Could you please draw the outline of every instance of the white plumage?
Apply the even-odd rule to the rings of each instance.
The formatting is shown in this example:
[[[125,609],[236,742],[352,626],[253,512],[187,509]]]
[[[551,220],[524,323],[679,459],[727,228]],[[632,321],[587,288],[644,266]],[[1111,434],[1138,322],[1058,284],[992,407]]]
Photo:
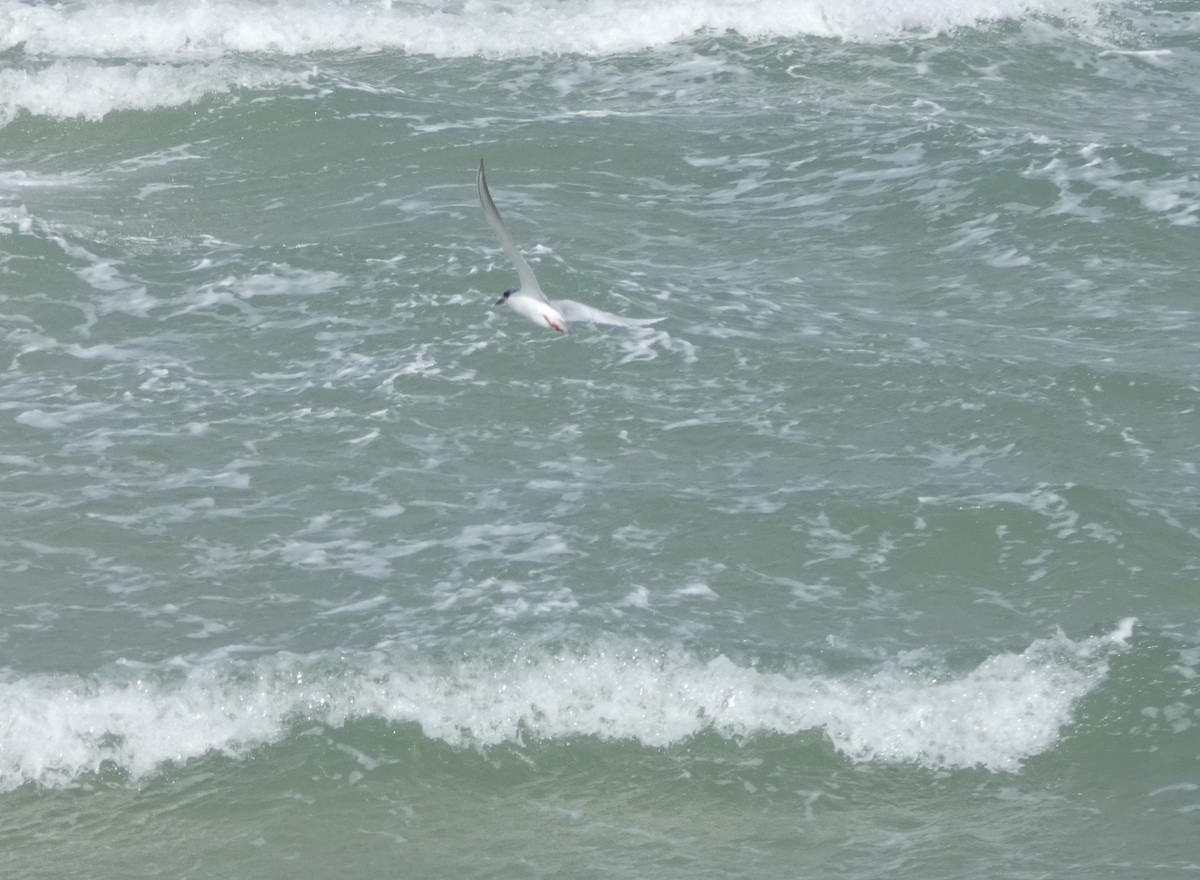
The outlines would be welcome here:
[[[507,256],[516,268],[520,286],[504,293],[497,303],[507,303],[512,309],[535,323],[564,333],[571,322],[584,322],[634,327],[652,324],[663,318],[626,318],[571,300],[549,300],[543,293],[531,268],[516,247],[502,220],[488,188],[482,159],[477,170],[477,192],[487,221]]]

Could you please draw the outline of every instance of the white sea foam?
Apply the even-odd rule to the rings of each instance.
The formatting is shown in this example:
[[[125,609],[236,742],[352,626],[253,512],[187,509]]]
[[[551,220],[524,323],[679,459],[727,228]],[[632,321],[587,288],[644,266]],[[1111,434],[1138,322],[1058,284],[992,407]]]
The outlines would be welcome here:
[[[645,50],[704,33],[737,33],[750,38],[812,35],[859,41],[878,41],[900,36],[929,35],[990,21],[1044,14],[1077,20],[1093,18],[1102,4],[1093,0],[929,0],[900,4],[882,0],[669,0],[649,4],[628,0],[548,0],[408,2],[397,0],[332,3],[310,0],[185,2],[181,0],[91,0],[76,4],[35,4],[4,0],[0,5],[0,51],[18,45],[39,56],[167,60],[206,59],[251,54],[296,56],[328,51],[399,51],[447,57],[532,55],[566,53],[597,55]]]
[[[460,747],[485,747],[531,740],[566,740],[580,736],[637,742],[648,748],[668,747],[707,730],[730,738],[822,732],[848,760],[911,763],[933,768],[983,767],[993,771],[1018,771],[1025,760],[1054,748],[1078,701],[1104,680],[1110,655],[1128,648],[1134,621],[1124,620],[1111,634],[1073,641],[1062,635],[1037,640],[1021,653],[996,654],[966,673],[935,672],[901,660],[858,675],[837,676],[816,672],[767,672],[720,657],[705,661],[685,651],[611,641],[575,651],[532,651],[505,658],[481,657],[442,665],[390,653],[270,656],[254,661],[225,656],[208,663],[178,661],[153,670],[123,667],[92,677],[32,676],[0,682],[7,723],[0,728],[0,791],[30,784],[51,787],[69,785],[108,766],[138,779],[213,752],[235,756],[285,738],[298,725],[340,725],[365,716],[419,727],[424,735]]]
[[[66,58],[42,67],[26,69],[0,69],[0,127],[11,123],[21,112],[58,119],[80,118],[96,122],[115,110],[147,110],[185,105],[211,94],[222,94],[241,88],[255,88],[304,81],[309,75],[269,69],[258,65],[221,61],[199,64],[103,64],[84,58]],[[4,16],[0,12],[0,45],[5,42],[2,35]]]
[[[316,71],[306,59],[324,52],[395,52],[442,57],[510,57],[571,54],[598,56],[651,50],[707,33],[735,33],[751,39],[814,36],[871,42],[933,34],[994,21],[1046,14],[1077,22],[1095,19],[1103,5],[1097,0],[927,0],[899,5],[883,0],[741,0],[665,0],[651,5],[628,0],[549,0],[409,2],[326,2],[322,0],[211,0],[202,4],[180,0],[89,0],[63,5],[0,0],[0,53],[20,49],[0,71],[0,128],[24,113],[58,119],[100,120],[111,112],[183,106],[211,95],[307,83]],[[1192,222],[1195,213],[1169,204],[1172,191],[1137,193],[1153,210],[1174,211],[1180,222]]]

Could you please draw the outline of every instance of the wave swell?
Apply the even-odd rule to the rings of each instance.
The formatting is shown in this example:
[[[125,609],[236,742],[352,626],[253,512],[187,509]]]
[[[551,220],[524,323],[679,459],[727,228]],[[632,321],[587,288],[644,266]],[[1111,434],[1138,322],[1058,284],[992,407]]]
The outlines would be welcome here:
[[[1094,0],[928,0],[899,4],[884,0],[666,0],[650,4],[623,0],[515,0],[511,2],[356,2],[211,0],[199,3],[174,0],[134,3],[124,0],[93,0],[80,4],[33,4],[7,0],[0,7],[0,51],[20,45],[30,55],[57,57],[135,58],[171,61],[242,54],[298,56],[321,52],[394,50],[443,57],[495,57],[575,53],[594,56],[647,50],[704,33],[734,33],[750,39],[813,36],[867,43],[931,35],[996,21],[1041,15],[1079,21],[1095,18],[1102,6]]]
[[[893,662],[856,676],[761,671],[720,656],[706,661],[682,650],[612,642],[566,651],[528,651],[504,658],[484,657],[439,664],[393,653],[275,655],[254,659],[136,669],[127,665],[91,677],[23,676],[0,683],[0,700],[8,716],[0,730],[0,791],[30,784],[47,787],[71,786],[87,775],[117,768],[135,780],[212,753],[240,757],[251,749],[282,741],[297,729],[317,723],[335,727],[363,717],[419,726],[424,736],[464,748],[591,737],[607,741],[635,741],[648,748],[664,748],[709,730],[728,738],[821,731],[847,760],[907,763],[942,769],[977,767],[1013,773],[1025,760],[1053,748],[1079,701],[1106,677],[1109,657],[1127,647],[1135,621],[1129,619],[1108,634],[1074,642],[1062,634],[1035,641],[1023,652],[994,655],[964,674],[941,673]]]

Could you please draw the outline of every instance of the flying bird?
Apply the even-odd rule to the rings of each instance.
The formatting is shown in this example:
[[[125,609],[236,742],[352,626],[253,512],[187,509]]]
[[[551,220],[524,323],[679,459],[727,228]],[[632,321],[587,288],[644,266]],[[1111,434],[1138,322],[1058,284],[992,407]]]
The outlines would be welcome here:
[[[515,245],[501,218],[489,191],[485,175],[484,164],[481,159],[477,173],[477,190],[486,220],[518,274],[519,287],[506,290],[495,304],[507,303],[512,309],[537,324],[565,333],[569,324],[575,322],[585,322],[632,327],[649,325],[664,319],[660,318],[626,318],[571,300],[550,300],[544,295],[532,270]]]

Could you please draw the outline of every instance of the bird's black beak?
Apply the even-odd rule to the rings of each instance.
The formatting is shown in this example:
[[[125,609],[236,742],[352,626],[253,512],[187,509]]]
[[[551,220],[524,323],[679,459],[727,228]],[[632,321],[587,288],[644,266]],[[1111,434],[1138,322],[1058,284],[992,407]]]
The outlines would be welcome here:
[[[501,296],[496,302],[495,305],[499,305],[502,304],[506,301],[507,295],[503,295],[505,296]]]

